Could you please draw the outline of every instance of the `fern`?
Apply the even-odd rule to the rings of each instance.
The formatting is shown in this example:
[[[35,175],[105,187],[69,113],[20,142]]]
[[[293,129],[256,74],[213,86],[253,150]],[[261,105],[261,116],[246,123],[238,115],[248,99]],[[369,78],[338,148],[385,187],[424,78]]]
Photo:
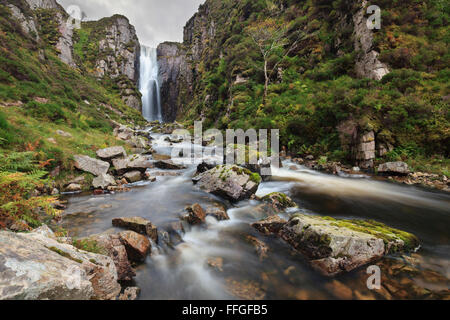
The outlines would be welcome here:
[[[31,152],[12,152],[8,154],[0,154],[0,171],[5,172],[31,172],[37,169],[37,164],[34,158],[35,153]]]

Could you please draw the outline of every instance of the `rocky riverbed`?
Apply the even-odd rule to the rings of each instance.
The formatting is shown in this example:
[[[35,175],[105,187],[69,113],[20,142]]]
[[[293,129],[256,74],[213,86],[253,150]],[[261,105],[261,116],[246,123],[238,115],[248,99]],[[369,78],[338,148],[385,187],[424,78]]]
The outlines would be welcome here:
[[[432,192],[375,180],[365,175],[337,170],[334,176],[309,169],[313,159],[302,161],[285,159],[282,169],[272,168],[271,179],[262,179],[256,168],[211,165],[213,159],[204,159],[206,163],[180,164],[171,158],[172,148],[183,142],[169,136],[174,128],[156,127],[153,132],[123,128],[115,130],[119,139],[133,140],[137,136],[145,137],[147,152],[128,155],[119,147],[98,150],[96,159],[81,155],[76,159],[78,169],[94,174],[93,193],[66,196],[67,208],[59,225],[69,231],[68,237],[56,236],[49,228],[22,235],[4,231],[0,233],[0,239],[15,243],[19,247],[34,240],[30,249],[13,252],[3,246],[0,250],[0,289],[0,298],[103,299],[418,299],[444,299],[449,297],[448,216],[450,199],[446,193]],[[367,287],[367,268],[371,265],[379,266],[382,272],[381,287],[374,291]],[[401,164],[386,165],[388,170],[405,169]],[[74,279],[71,275],[76,268],[77,287],[70,289]],[[25,283],[18,290],[13,283]],[[42,257],[35,256],[34,251],[42,252]]]

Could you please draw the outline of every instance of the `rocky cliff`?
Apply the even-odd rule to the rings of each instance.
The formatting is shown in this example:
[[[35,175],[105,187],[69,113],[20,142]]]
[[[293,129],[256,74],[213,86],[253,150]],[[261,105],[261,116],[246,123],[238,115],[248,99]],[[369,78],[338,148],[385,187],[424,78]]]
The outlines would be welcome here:
[[[122,98],[127,105],[140,111],[142,107],[140,94],[137,89],[137,83],[139,79],[139,66],[140,46],[134,26],[131,25],[126,17],[119,15],[114,16],[96,21],[83,23],[81,29],[76,31],[76,41],[75,46],[78,60],[87,72],[92,74],[99,79],[105,80],[112,83],[112,85],[120,91]]]
[[[262,2],[248,0],[225,2],[217,0],[207,0],[185,25],[183,44],[165,45],[160,51],[160,71],[164,78],[162,95],[164,112],[169,115],[165,120],[205,120],[204,126],[222,129],[233,128],[267,128],[276,127],[281,130],[281,142],[291,153],[325,155],[338,160],[344,160],[369,168],[373,167],[376,157],[392,157],[413,145],[414,152],[426,155],[433,154],[448,137],[444,129],[448,122],[444,115],[437,110],[433,101],[441,101],[446,94],[440,73],[445,67],[440,57],[448,51],[443,35],[448,17],[434,1],[427,1],[427,6],[421,6],[411,0],[402,5],[385,1],[377,3],[382,11],[381,30],[372,30],[366,26],[371,14],[366,11],[372,3],[349,0],[329,2],[325,1],[281,0]],[[277,41],[277,49],[268,54],[265,62],[256,41]],[[351,129],[355,134],[349,142],[342,138],[340,129],[350,122],[356,123]],[[439,117],[437,126],[425,125],[425,131],[420,130],[428,118]],[[437,88],[433,97],[421,93],[430,84]],[[421,106],[422,114],[411,105]],[[259,30],[259,38],[255,40],[255,30]],[[264,93],[267,79],[267,99]],[[180,66],[188,72],[179,72]],[[266,62],[267,75],[263,74]],[[420,72],[426,72],[431,77],[425,76]],[[442,154],[449,153],[445,147]]]
[[[124,102],[129,106],[140,111],[141,107],[141,101],[140,94],[137,89],[137,84],[139,76],[139,65],[140,45],[134,28],[126,17],[118,15],[96,21],[83,23],[80,30],[74,28],[73,20],[55,0],[22,0],[16,1],[2,0],[8,6],[14,18],[18,21],[23,32],[32,38],[36,43],[41,40],[53,46],[61,61],[74,68],[79,68],[85,72],[109,83],[112,88],[119,91]]]
[[[176,120],[178,112],[183,113],[184,109],[183,108],[189,101],[189,97],[192,96],[193,75],[186,51],[183,45],[179,43],[166,42],[159,45],[157,49],[159,68],[159,75],[161,83],[161,103],[163,107],[163,120],[170,122]]]

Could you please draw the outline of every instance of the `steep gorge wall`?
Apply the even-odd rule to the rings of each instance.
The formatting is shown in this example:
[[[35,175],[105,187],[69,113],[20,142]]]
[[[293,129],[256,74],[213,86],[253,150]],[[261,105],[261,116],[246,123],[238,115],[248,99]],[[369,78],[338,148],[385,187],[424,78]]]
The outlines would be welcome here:
[[[135,28],[131,25],[126,17],[119,15],[114,16],[96,21],[83,23],[81,29],[77,31],[77,40],[76,44],[78,59],[86,71],[99,79],[108,80],[112,80],[114,86],[120,90],[122,98],[127,105],[140,111],[142,109],[140,92],[139,94],[137,87],[139,79],[139,68],[140,46]]]
[[[13,16],[19,23],[23,31],[37,42],[45,41],[54,47],[61,61],[74,68],[78,68],[87,73],[107,82],[113,81],[113,88],[119,91],[125,103],[134,109],[141,110],[141,101],[140,94],[137,89],[137,84],[139,76],[139,65],[140,45],[134,28],[126,17],[118,15],[98,21],[83,23],[80,30],[75,29],[63,7],[54,0],[19,0],[15,1],[3,0],[11,11]]]

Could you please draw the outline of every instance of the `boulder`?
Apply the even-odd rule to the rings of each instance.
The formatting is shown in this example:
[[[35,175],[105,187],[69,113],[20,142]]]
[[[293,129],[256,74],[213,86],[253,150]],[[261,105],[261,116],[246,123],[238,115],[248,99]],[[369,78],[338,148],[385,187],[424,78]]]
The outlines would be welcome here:
[[[229,220],[230,218],[227,213],[227,211],[225,207],[219,204],[216,204],[212,206],[208,206],[205,211],[207,217],[208,216],[212,216],[218,220],[219,221]]]
[[[140,171],[132,171],[125,174],[124,173],[124,178],[130,183],[138,182],[138,181],[142,180],[142,175]]]
[[[281,218],[277,215],[274,215],[269,217],[265,219],[252,224],[252,227],[259,231],[261,233],[267,235],[274,234],[278,234],[287,222],[287,221]]]
[[[98,188],[102,189],[106,189],[110,186],[115,186],[117,185],[115,180],[114,177],[108,174],[102,174],[95,178],[94,177],[92,184],[95,189],[99,189]]]
[[[154,242],[158,242],[158,235],[157,228],[149,221],[143,218],[139,217],[124,217],[120,218],[116,218],[112,220],[113,226],[128,229],[144,235],[148,235]]]
[[[383,224],[373,221],[351,220],[338,220],[326,217],[311,216],[300,214],[293,217],[279,232],[280,236],[295,249],[305,255],[310,261],[312,265],[324,275],[331,276],[344,272],[348,272],[362,266],[378,260],[386,254],[398,252],[415,250],[419,245],[418,239],[412,234],[391,228]]]
[[[206,214],[202,207],[198,204],[195,204],[190,207],[186,207],[187,214],[185,218],[185,219],[189,224],[194,225],[200,224],[204,223],[206,218]]]
[[[378,167],[378,172],[379,174],[388,175],[394,175],[407,176],[410,172],[409,168],[407,164],[403,162],[390,162],[382,164]]]
[[[105,233],[103,234],[93,235],[83,239],[77,240],[83,242],[89,242],[94,243],[96,248],[100,250],[102,254],[109,256],[113,261],[116,267],[119,281],[131,281],[136,274],[132,267],[128,258],[127,252],[125,247],[121,241],[118,234],[109,234]]]
[[[131,261],[136,262],[143,262],[148,254],[151,250],[151,244],[147,237],[133,231],[125,231],[120,233],[119,232],[119,237],[126,249],[128,257]]]
[[[74,157],[75,163],[75,167],[80,170],[86,172],[90,173],[96,176],[99,176],[107,173],[110,166],[111,165],[107,162],[106,162],[88,157],[89,156],[79,155],[75,155]]]
[[[137,287],[129,287],[124,290],[124,292],[119,296],[118,300],[125,301],[132,301],[137,300],[141,290]]]
[[[70,184],[64,189],[68,192],[78,192],[82,190],[82,186],[78,184],[77,184],[74,183]]]
[[[160,169],[175,170],[179,170],[186,169],[186,167],[185,166],[181,164],[177,164],[170,160],[159,160],[161,161],[157,161],[154,163],[155,167],[159,168]]]
[[[257,173],[253,173],[247,169],[233,165],[222,165],[216,167],[213,169],[205,172],[193,178],[193,182],[206,192],[214,194],[225,198],[233,202],[237,202],[242,200],[249,199],[256,192],[261,181],[261,177]]]
[[[57,130],[56,133],[61,136],[64,137],[68,138],[72,138],[72,135],[71,134],[61,130]]]
[[[298,206],[297,205],[291,198],[286,195],[282,193],[276,192],[263,196],[262,200],[266,205],[270,207],[274,212],[279,213],[284,211],[289,208],[295,208]]]
[[[150,161],[145,158],[144,156],[140,155],[132,155],[124,159],[113,159],[112,162],[114,167],[118,174],[123,174],[127,172],[133,171],[137,171],[144,172],[148,169],[153,167]]]
[[[70,245],[60,243],[54,239],[45,236],[41,233],[18,234],[0,230],[0,243],[5,244],[0,246],[0,300],[13,300],[17,299],[26,300],[104,300],[115,299],[121,291],[117,276],[116,268],[112,260],[107,256],[81,251]]]
[[[269,249],[265,243],[257,238],[250,235],[249,234],[246,238],[247,242],[249,242],[255,249],[259,257],[260,261],[262,261],[268,257],[267,254],[269,250]]]
[[[117,158],[119,158],[128,157],[124,148],[120,146],[114,146],[116,147],[112,147],[99,150],[96,153],[99,158],[106,161],[111,160]]]

